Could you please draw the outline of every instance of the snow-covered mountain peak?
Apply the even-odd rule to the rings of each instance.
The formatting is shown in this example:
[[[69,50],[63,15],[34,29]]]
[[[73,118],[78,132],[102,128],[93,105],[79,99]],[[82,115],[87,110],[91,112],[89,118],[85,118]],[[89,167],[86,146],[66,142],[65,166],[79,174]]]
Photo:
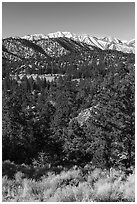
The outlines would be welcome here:
[[[133,52],[134,54],[135,50],[135,39],[133,39],[129,41],[123,41],[114,37],[109,36],[107,37],[98,37],[86,34],[78,35],[75,34],[70,32],[64,32],[58,31],[56,32],[50,33],[46,35],[43,34],[39,34],[29,35],[22,37],[23,38],[30,40],[39,40],[43,39],[64,37],[69,38],[76,41],[85,43],[91,46],[94,46],[99,48],[103,50],[108,49],[115,50],[115,49],[119,51],[126,52],[128,53],[129,51],[130,53]]]
[[[43,39],[47,38],[47,36],[43,34],[35,34],[31,35],[29,34],[20,38],[30,40],[33,40],[31,41],[36,40],[42,39],[45,38]]]

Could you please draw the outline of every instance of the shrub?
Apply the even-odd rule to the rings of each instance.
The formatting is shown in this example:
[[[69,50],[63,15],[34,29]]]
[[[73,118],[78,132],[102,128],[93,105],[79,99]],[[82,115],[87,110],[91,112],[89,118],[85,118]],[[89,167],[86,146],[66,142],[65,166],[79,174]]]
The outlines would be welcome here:
[[[17,167],[14,163],[9,161],[10,160],[7,160],[3,162],[2,165],[2,175],[5,176],[5,175],[9,177],[7,178],[13,178],[15,174],[17,171]]]
[[[98,168],[95,169],[95,170],[88,175],[87,180],[89,184],[93,187],[95,182],[99,180],[99,179],[105,175],[102,174],[102,170]]]
[[[127,177],[127,181],[125,182],[123,182],[122,186],[121,184],[120,192],[122,192],[123,196],[123,200],[126,201],[131,202],[135,202],[135,174],[131,174],[133,175],[130,175]]]
[[[123,178],[123,174],[121,174],[121,176],[116,179],[110,178],[99,179],[95,184],[94,195],[94,199],[95,201],[106,202],[113,202],[126,201],[131,202],[135,201],[135,180],[134,175],[130,175],[127,179],[127,181],[123,181],[122,178]]]
[[[112,190],[112,184],[107,182],[107,181],[104,180],[106,179],[102,179],[98,180],[95,184],[94,197],[95,201],[104,202],[108,202],[110,201],[110,197]]]
[[[14,201],[15,197],[20,195],[21,188],[22,188],[20,183],[16,183],[16,181],[14,180],[8,179],[7,176],[4,176],[3,179],[2,191],[3,197],[3,201]]]
[[[86,182],[82,182],[84,183],[79,183],[79,185],[76,189],[75,187],[75,195],[77,202],[87,202],[92,201],[92,199],[94,191],[92,187]]]
[[[81,171],[79,170],[70,170],[66,172],[64,171],[63,171],[59,174],[52,178],[51,182],[50,182],[52,186],[53,184],[54,188],[62,187],[63,189],[63,187],[69,185],[76,186],[80,183],[79,182],[83,180],[81,173]]]
[[[21,183],[23,178],[25,177],[24,173],[23,173],[19,171],[15,174],[14,178],[15,177],[16,184],[17,183]]]
[[[62,189],[63,188],[58,188],[55,193],[53,197],[52,197],[47,201],[54,202],[76,202],[76,199],[73,189],[74,188],[76,187],[68,186],[66,187]]]

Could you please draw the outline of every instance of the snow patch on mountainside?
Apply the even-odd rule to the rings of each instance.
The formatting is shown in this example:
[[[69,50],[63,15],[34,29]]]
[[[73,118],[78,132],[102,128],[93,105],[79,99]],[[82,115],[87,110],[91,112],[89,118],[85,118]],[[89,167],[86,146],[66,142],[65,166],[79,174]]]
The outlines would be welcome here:
[[[49,33],[48,35],[40,34],[29,35],[22,37],[22,38],[34,41],[34,40],[38,40],[50,38],[57,38],[64,37],[72,39],[79,42],[83,42],[89,45],[97,47],[103,50],[107,49],[116,50],[129,53],[131,52],[135,53],[135,39],[133,39],[129,41],[121,40],[114,37],[97,37],[85,34],[83,35],[77,35],[70,32],[61,32],[60,31],[53,33]]]

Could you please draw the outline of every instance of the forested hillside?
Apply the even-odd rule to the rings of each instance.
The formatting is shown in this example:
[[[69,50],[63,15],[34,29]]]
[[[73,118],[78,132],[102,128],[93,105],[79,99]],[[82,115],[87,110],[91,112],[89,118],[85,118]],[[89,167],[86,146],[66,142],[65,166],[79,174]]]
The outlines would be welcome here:
[[[2,141],[2,161],[9,160],[17,165],[25,164],[26,165],[47,165],[51,168],[61,166],[64,168],[70,168],[76,165],[80,168],[92,163],[92,167],[110,170],[112,168],[118,168],[129,169],[135,165],[135,62],[135,55],[132,53],[124,53],[113,50],[104,50],[63,37],[54,39],[38,40],[35,42],[24,39],[16,38],[3,39],[2,93],[3,97],[2,106],[3,104],[2,123],[3,132]]]

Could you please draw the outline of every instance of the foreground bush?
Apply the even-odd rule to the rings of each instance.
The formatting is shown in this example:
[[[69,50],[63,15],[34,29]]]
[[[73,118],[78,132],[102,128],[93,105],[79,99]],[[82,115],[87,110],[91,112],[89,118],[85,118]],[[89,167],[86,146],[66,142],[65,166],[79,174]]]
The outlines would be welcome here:
[[[3,176],[3,185],[2,187],[3,201],[8,201],[8,202],[12,201],[17,202],[17,201],[22,202],[26,201],[27,202],[37,201],[38,202],[43,201],[48,202],[109,202],[131,202],[135,201],[135,175],[134,173],[127,176],[123,172],[114,170],[114,172],[111,176],[106,170],[96,169],[86,175],[83,175],[83,171],[80,169],[74,169],[74,168],[67,171],[63,170],[58,174],[53,173],[55,172],[50,172],[44,175],[39,179],[27,178],[24,173],[20,172],[15,173],[12,179],[8,178],[8,176]]]

